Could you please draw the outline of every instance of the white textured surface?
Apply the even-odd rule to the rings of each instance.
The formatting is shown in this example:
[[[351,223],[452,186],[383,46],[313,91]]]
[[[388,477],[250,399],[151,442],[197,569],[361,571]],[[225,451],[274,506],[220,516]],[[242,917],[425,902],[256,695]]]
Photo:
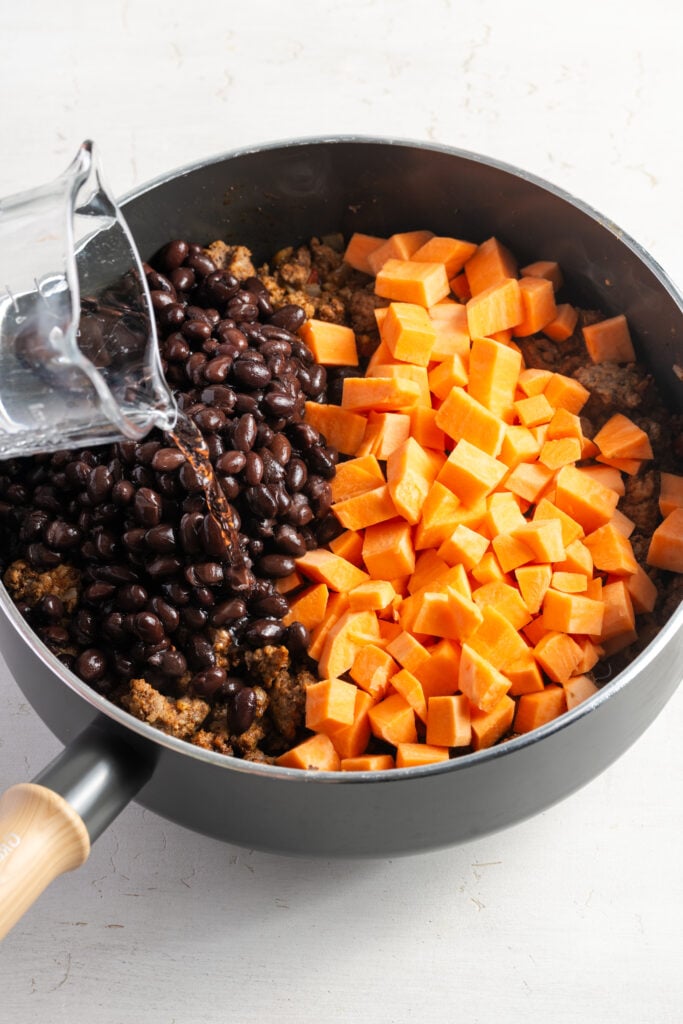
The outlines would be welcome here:
[[[679,691],[652,727],[617,764],[581,792],[527,823],[466,847],[401,860],[366,863],[293,860],[239,850],[194,835],[132,806],[97,843],[84,869],[55,883],[0,949],[0,1017],[3,1022],[194,1024],[230,1020],[240,1024],[450,1021],[558,1024],[678,1024],[683,1018],[680,845],[683,693]],[[1,195],[48,179],[63,169],[84,137],[98,140],[110,184],[118,194],[170,168],[246,144],[327,133],[378,134],[442,142],[492,155],[542,175],[597,207],[648,248],[678,284],[683,286],[680,103],[683,92],[682,14],[679,4],[579,0],[568,6],[434,0],[294,3],[254,0],[249,4],[94,2],[26,2],[5,6],[0,46]],[[59,749],[0,663],[0,780],[4,786],[29,778]]]

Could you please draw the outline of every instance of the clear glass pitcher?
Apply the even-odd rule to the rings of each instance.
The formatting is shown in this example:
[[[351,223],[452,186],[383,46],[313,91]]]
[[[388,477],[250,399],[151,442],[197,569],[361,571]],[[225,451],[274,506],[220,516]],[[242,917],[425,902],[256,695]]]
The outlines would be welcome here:
[[[93,143],[85,141],[67,172],[49,184],[0,200],[0,458],[94,445],[121,438],[140,439],[154,426],[172,429],[178,411],[161,369],[152,306],[138,252],[120,210],[103,183]]]

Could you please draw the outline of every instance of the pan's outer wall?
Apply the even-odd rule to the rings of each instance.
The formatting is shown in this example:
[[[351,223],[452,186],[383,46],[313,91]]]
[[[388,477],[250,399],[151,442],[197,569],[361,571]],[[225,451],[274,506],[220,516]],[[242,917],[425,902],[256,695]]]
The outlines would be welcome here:
[[[217,237],[250,245],[260,261],[282,246],[328,232],[361,230],[378,235],[419,227],[481,240],[495,233],[524,259],[558,258],[572,291],[585,303],[628,315],[637,342],[662,381],[671,382],[670,393],[683,406],[670,365],[683,362],[683,312],[652,269],[608,227],[551,190],[467,155],[404,144],[347,140],[286,145],[220,159],[153,184],[125,202],[125,214],[145,259],[172,236],[206,243]],[[412,777],[367,781],[342,775],[328,782],[305,773],[289,776],[271,771],[246,771],[226,760],[216,764],[159,744],[157,768],[138,799],[145,806],[185,826],[240,845],[286,853],[331,856],[384,856],[423,850],[464,841],[527,818],[585,784],[616,759],[646,729],[674,691],[680,678],[681,619],[664,644],[655,642],[641,658],[633,678],[572,723],[521,745],[499,747],[489,757],[470,759]],[[1,615],[0,631],[3,653],[25,695],[55,734],[66,744],[93,719],[93,707],[73,689],[60,681],[6,615]],[[149,750],[152,742],[111,721],[110,728]]]
[[[231,767],[228,758],[219,764],[208,763],[188,753],[158,746],[158,759],[152,778],[136,799],[145,807],[186,827],[241,846],[289,854],[360,857],[393,856],[460,843],[524,820],[584,785],[620,756],[654,719],[676,688],[682,661],[680,629],[635,678],[575,723],[513,749],[497,748],[493,758],[450,764],[449,769],[400,779],[387,774],[384,781],[365,781],[342,774],[327,783],[306,773],[247,772]],[[6,615],[0,615],[0,641],[6,661],[30,703],[63,743],[71,742],[93,718],[92,708],[76,692],[62,683],[15,630]],[[135,746],[151,747],[150,742],[112,722],[109,727]]]

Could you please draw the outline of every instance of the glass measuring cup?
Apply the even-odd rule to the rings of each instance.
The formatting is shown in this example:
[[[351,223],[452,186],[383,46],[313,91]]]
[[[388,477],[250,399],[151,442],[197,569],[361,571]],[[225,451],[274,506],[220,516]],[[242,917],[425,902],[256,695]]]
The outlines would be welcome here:
[[[171,430],[177,417],[177,406],[162,373],[150,297],[137,250],[120,210],[103,183],[94,144],[86,140],[64,174],[46,185],[0,200],[0,458],[94,445],[121,438],[140,439],[154,426]]]

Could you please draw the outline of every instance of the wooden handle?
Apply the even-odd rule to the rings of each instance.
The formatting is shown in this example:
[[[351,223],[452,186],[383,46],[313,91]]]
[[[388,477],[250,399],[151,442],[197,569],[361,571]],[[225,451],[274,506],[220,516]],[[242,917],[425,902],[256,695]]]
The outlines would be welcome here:
[[[0,796],[0,940],[4,937],[47,886],[59,875],[82,865],[90,854],[90,840],[85,825],[79,816],[61,796],[46,787],[31,783],[17,784]]]

